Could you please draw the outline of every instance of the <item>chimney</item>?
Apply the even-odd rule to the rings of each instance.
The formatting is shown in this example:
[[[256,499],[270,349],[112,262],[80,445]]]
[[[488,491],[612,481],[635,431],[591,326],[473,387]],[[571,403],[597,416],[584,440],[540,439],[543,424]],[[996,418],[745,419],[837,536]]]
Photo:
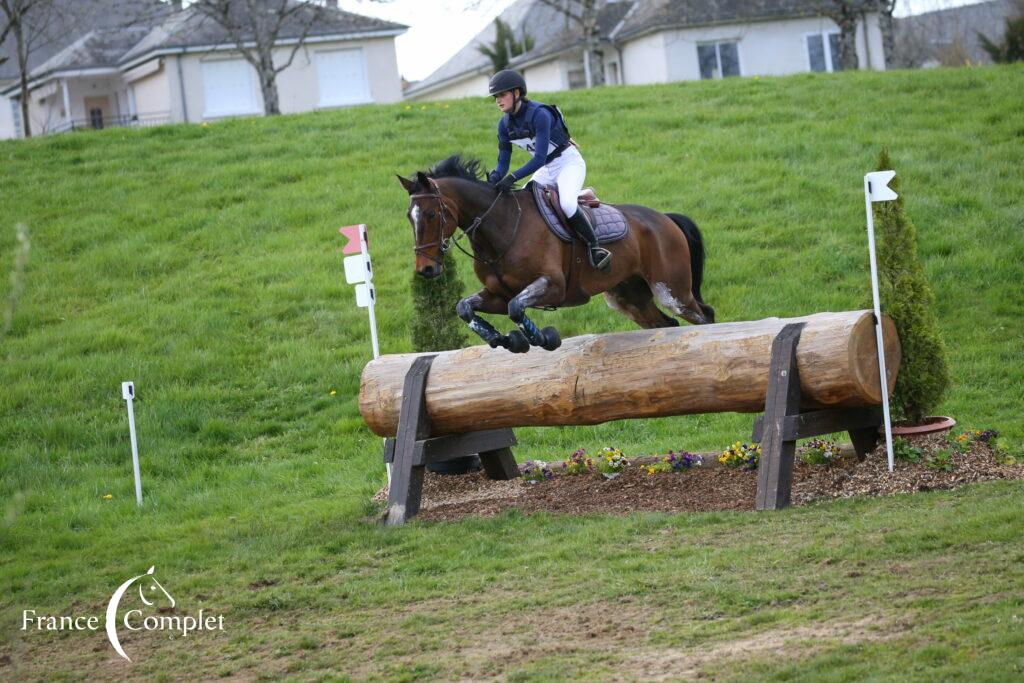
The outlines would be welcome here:
[[[179,13],[183,11],[183,0],[171,0],[172,8],[174,12]]]
[[[335,10],[339,9],[338,4],[338,0],[326,0],[326,6],[331,9],[335,9]]]

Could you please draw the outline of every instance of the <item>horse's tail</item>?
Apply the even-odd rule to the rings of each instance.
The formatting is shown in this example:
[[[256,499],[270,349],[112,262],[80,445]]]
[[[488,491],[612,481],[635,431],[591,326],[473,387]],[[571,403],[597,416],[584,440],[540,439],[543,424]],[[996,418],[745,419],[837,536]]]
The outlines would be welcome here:
[[[688,217],[683,214],[666,214],[682,231],[687,241],[690,253],[691,289],[693,295],[708,320],[713,323],[715,319],[715,310],[703,301],[701,293],[701,288],[703,277],[706,252],[701,233],[697,225]]]

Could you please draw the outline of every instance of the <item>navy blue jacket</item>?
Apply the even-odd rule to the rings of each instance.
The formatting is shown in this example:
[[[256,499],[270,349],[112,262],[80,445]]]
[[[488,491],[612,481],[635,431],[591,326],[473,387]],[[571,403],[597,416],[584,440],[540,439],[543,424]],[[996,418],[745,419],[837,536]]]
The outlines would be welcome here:
[[[570,143],[569,133],[563,119],[555,107],[530,100],[524,100],[516,115],[506,114],[499,120],[498,127],[499,154],[497,166],[488,179],[493,183],[505,176],[509,168],[513,143],[534,155],[527,163],[512,173],[514,178],[518,180],[532,174],[558,156]]]

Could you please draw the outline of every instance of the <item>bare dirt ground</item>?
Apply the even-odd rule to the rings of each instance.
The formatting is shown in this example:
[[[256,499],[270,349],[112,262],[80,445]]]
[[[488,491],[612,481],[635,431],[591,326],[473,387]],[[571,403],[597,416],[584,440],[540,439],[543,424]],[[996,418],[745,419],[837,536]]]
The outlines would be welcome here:
[[[617,478],[609,481],[597,474],[574,476],[561,474],[559,463],[553,464],[554,479],[533,484],[523,480],[491,481],[481,472],[455,476],[425,474],[420,520],[453,521],[470,515],[491,516],[512,508],[527,513],[542,511],[573,514],[599,513],[626,514],[634,512],[688,512],[754,509],[758,472],[721,466],[707,466],[676,473],[649,474],[636,462],[653,460],[640,457]],[[987,442],[970,442],[965,453],[952,452],[948,470],[938,468],[929,458],[948,445],[943,435],[916,438],[913,443],[924,452],[919,462],[897,461],[894,473],[888,473],[884,444],[879,446],[862,461],[849,454],[832,465],[808,465],[796,458],[792,496],[794,506],[825,499],[950,489],[970,483],[998,479],[1024,479],[1024,466],[999,464]],[[386,489],[374,498],[386,501]],[[716,454],[705,454],[705,461],[710,461]]]

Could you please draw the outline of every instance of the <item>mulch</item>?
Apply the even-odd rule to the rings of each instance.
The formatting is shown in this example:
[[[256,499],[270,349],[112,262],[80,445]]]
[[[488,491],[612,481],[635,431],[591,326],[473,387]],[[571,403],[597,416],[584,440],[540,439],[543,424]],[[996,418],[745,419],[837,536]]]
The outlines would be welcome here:
[[[571,514],[603,513],[624,515],[635,512],[692,512],[730,510],[754,510],[758,472],[719,466],[707,466],[676,473],[648,474],[638,463],[652,458],[639,458],[617,478],[610,481],[596,474],[574,476],[556,473],[553,479],[533,484],[523,480],[491,481],[481,472],[452,476],[425,473],[420,519],[430,521],[453,521],[469,516],[492,516],[513,508],[527,514],[540,511]],[[972,442],[965,454],[952,454],[952,472],[929,467],[925,458],[916,463],[897,460],[894,473],[889,474],[884,442],[861,462],[851,453],[830,465],[808,465],[796,459],[791,502],[796,506],[827,499],[952,489],[969,483],[999,479],[1024,479],[1024,466],[999,464],[986,442]],[[944,435],[917,437],[913,442],[928,456],[947,446]],[[386,490],[381,490],[374,499],[386,501]]]

